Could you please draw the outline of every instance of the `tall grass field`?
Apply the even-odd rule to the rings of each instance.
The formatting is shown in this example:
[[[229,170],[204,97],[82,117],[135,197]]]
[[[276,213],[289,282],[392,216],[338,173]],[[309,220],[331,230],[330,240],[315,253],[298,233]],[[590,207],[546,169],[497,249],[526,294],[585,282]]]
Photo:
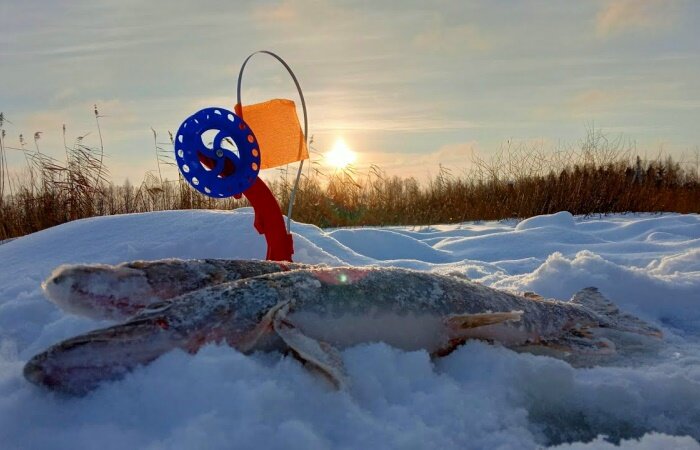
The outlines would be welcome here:
[[[323,170],[317,161],[306,165],[296,194],[293,219],[323,227],[378,225],[414,225],[511,218],[523,218],[565,210],[583,215],[634,212],[663,212],[700,213],[700,184],[697,159],[685,162],[659,156],[653,159],[640,159],[632,145],[620,139],[608,139],[604,134],[590,130],[578,145],[563,150],[547,151],[535,145],[505,146],[491,158],[472,157],[470,169],[459,173],[442,166],[438,174],[423,182],[411,177],[389,176],[377,165],[362,172],[351,167],[332,173]],[[101,147],[88,147],[79,137],[69,146],[64,142],[65,160],[57,160],[41,152],[38,133],[34,135],[34,149],[20,136],[20,147],[6,146],[7,137],[0,114],[0,240],[20,236],[73,220],[95,216],[173,209],[232,209],[249,205],[245,200],[228,199],[216,200],[199,194],[181,178],[169,181],[162,178],[162,165],[173,165],[171,143],[160,144],[154,130],[154,166],[159,169],[147,173],[139,185],[114,185],[109,179],[97,108],[95,116]],[[287,211],[294,170],[282,170],[269,183],[283,210]],[[7,151],[23,151],[26,163],[21,176],[9,177]]]

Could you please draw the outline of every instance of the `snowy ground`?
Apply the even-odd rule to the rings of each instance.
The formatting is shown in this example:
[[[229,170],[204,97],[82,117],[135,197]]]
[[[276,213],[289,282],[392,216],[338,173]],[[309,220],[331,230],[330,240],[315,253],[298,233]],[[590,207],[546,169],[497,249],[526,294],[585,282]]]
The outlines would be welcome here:
[[[107,324],[64,314],[41,296],[40,282],[61,263],[115,263],[134,259],[185,258],[262,258],[265,241],[253,231],[251,210],[232,212],[183,211],[97,218],[74,222],[0,245],[0,448],[28,448],[292,448],[529,448],[563,444],[563,448],[613,448],[600,434],[625,448],[699,448],[700,430],[700,215],[635,215],[582,219],[563,213],[516,222],[488,222],[445,226],[324,230],[305,224],[293,224],[297,262],[363,265],[393,265],[432,271],[457,271],[490,286],[517,291],[533,290],[545,296],[567,299],[581,287],[596,286],[619,306],[663,328],[666,342],[603,367],[575,369],[560,360],[523,354],[480,343],[469,343],[444,359],[431,361],[425,352],[403,352],[379,343],[354,347],[342,353],[353,383],[348,392],[336,392],[305,371],[295,360],[276,354],[243,355],[227,347],[208,346],[195,356],[172,352],[118,382],[108,384],[82,399],[63,398],[27,384],[20,374],[26,359],[56,341]]]

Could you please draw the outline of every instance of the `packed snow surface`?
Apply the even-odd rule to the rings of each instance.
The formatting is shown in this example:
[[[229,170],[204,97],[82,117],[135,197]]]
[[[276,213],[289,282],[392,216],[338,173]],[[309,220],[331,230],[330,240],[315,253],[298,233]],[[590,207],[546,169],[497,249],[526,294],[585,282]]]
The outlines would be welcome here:
[[[534,291],[546,297],[566,299],[583,287],[594,286],[619,306],[663,329],[666,339],[654,348],[642,348],[611,364],[579,370],[557,359],[513,352],[498,346],[473,341],[446,357],[432,361],[425,351],[403,352],[380,342],[348,348],[342,355],[352,382],[348,391],[336,391],[302,367],[295,359],[275,353],[246,356],[228,347],[209,345],[193,356],[176,351],[82,398],[67,398],[31,385],[22,378],[22,366],[31,356],[58,341],[89,330],[111,324],[68,315],[44,299],[39,285],[57,265],[68,263],[117,263],[136,259],[185,258],[264,258],[265,240],[254,231],[251,209],[232,212],[182,211],[95,218],[69,223],[0,245],[0,445],[3,449],[46,448],[151,448],[276,448],[295,449],[352,448],[536,448],[547,445],[565,449],[598,448],[700,448],[700,323],[700,215],[634,215],[580,218],[564,212],[521,221],[465,223],[457,225],[323,230],[311,225],[294,223],[295,261],[312,263],[395,266],[445,273],[458,273],[489,286],[512,291]]]

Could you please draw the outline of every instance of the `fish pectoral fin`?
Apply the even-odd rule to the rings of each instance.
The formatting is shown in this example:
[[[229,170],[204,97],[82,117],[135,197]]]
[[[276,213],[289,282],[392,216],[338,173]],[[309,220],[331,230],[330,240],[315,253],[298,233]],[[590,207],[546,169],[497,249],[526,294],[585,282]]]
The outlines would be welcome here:
[[[297,357],[327,378],[336,388],[341,389],[347,386],[348,384],[341,355],[338,349],[325,342],[314,339],[306,335],[292,323],[285,318],[281,310],[273,321],[273,329],[291,350],[295,353]]]
[[[506,322],[515,322],[520,320],[523,313],[523,311],[512,311],[510,312],[478,313],[474,314],[457,314],[448,316],[445,320],[445,322],[449,329],[456,330],[461,330],[480,327],[490,325]]]
[[[265,314],[257,325],[248,333],[242,337],[239,337],[238,341],[234,344],[229,343],[231,346],[236,348],[243,353],[247,353],[255,350],[259,343],[274,330],[274,321],[276,316],[281,312],[285,315],[289,308],[288,303],[284,302],[278,304],[273,307]]]

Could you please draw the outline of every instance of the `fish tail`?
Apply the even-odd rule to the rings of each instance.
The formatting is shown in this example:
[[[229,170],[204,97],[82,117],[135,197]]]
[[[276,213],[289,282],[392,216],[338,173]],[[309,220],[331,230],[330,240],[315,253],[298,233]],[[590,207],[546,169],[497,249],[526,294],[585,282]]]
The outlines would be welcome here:
[[[606,319],[609,323],[609,327],[623,331],[660,338],[662,337],[662,331],[639,318],[627,313],[623,312],[612,302],[603,296],[596,287],[587,287],[574,295],[571,300],[571,303],[580,305]]]

